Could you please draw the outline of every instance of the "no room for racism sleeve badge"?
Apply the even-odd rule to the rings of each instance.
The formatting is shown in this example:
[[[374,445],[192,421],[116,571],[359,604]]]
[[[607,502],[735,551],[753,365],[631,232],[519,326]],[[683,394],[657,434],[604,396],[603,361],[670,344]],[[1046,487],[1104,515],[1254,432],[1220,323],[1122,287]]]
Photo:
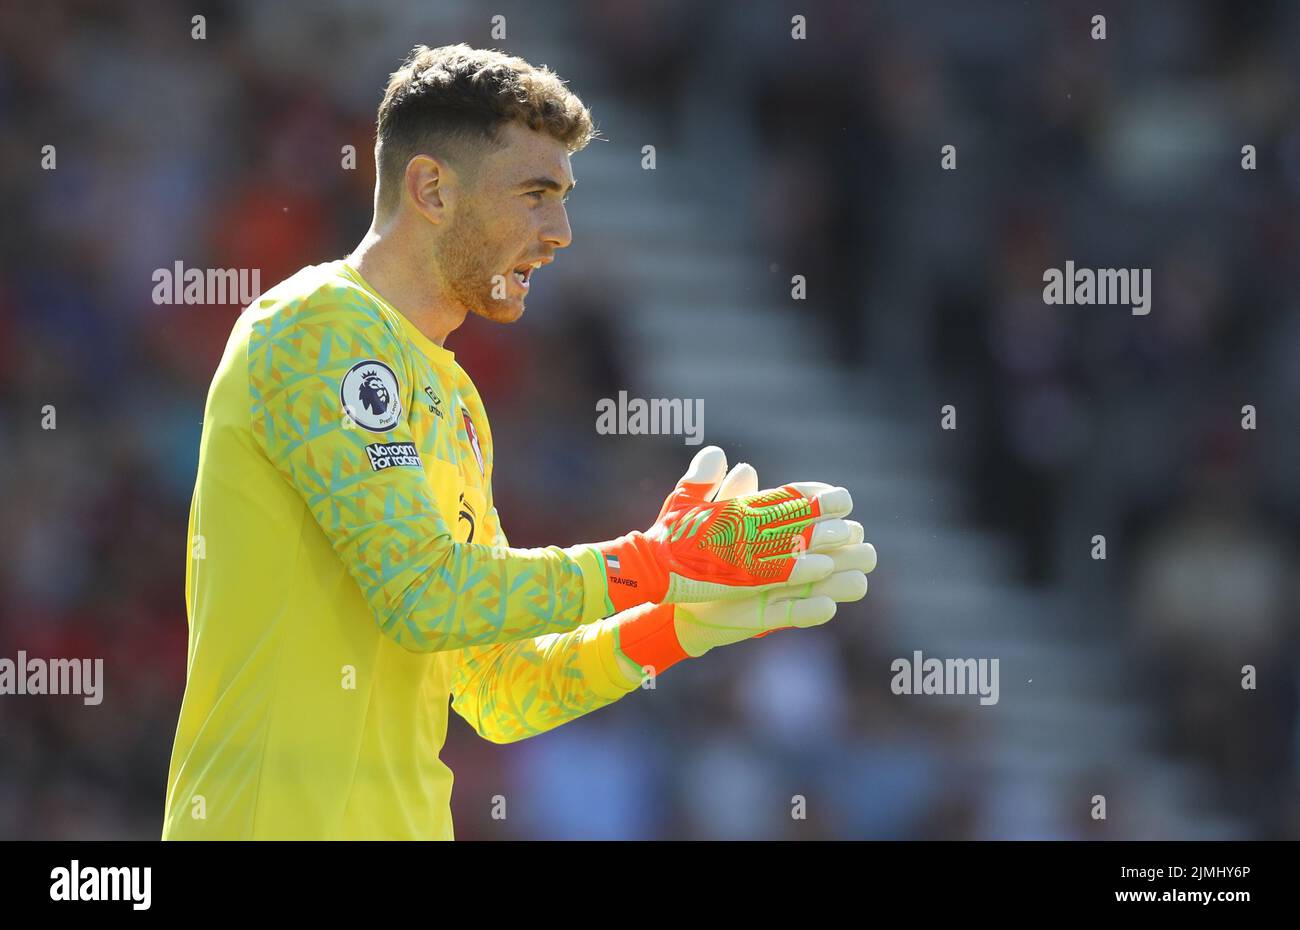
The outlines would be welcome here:
[[[385,432],[394,428],[399,420],[402,408],[397,377],[389,366],[376,360],[367,360],[354,365],[343,378],[340,388],[340,399],[344,412],[356,423],[363,428],[373,432]]]

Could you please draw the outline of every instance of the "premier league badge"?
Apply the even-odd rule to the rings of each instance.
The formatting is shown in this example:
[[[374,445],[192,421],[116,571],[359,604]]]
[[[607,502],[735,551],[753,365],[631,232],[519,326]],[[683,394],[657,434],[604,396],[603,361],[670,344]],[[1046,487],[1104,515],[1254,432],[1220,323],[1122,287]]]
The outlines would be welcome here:
[[[367,360],[354,365],[343,378],[340,388],[340,399],[344,412],[356,423],[363,428],[373,432],[385,432],[395,428],[402,412],[397,376],[389,366],[376,360]]]

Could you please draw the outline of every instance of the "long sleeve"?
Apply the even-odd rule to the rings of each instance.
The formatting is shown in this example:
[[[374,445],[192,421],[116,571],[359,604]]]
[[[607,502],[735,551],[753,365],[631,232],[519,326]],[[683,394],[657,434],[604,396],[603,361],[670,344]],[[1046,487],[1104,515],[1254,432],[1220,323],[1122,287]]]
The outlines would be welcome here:
[[[497,743],[513,742],[542,733],[613,702],[639,687],[641,680],[638,667],[623,655],[618,641],[621,626],[649,612],[663,610],[653,605],[641,605],[566,633],[545,635],[525,640],[465,650],[457,658],[452,677],[453,708],[484,738]]]
[[[455,502],[440,505],[433,490],[440,462],[434,461],[437,436],[415,437],[409,418],[413,409],[411,364],[403,344],[374,308],[344,301],[314,299],[263,315],[252,323],[247,355],[252,439],[298,494],[363,593],[381,630],[409,651],[434,652],[562,633],[609,614],[602,561],[593,549],[496,550],[486,546],[454,542]],[[355,396],[360,378],[364,412],[344,399]]]

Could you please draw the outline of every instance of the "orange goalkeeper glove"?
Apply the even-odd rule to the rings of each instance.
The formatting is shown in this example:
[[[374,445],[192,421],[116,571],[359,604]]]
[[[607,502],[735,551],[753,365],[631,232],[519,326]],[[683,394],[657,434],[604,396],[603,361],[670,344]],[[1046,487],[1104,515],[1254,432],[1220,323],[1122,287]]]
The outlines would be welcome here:
[[[877,557],[873,545],[863,542],[864,532],[860,522],[847,521],[850,533],[847,543],[823,552],[834,564],[833,574],[818,582],[774,588],[742,599],[692,604],[665,604],[649,610],[633,612],[619,627],[619,665],[636,681],[641,669],[653,668],[657,674],[686,658],[698,657],[715,647],[760,637],[782,629],[809,627],[822,624],[834,617],[839,603],[861,600],[867,592],[867,576],[876,566]],[[754,468],[740,463],[728,475],[713,500],[720,501],[753,493],[758,484]]]
[[[835,561],[821,552],[850,543],[854,530],[845,518],[853,509],[849,491],[816,483],[792,483],[777,489],[722,498],[716,496],[727,474],[726,456],[719,447],[711,446],[700,451],[663,506],[654,525],[646,533],[636,532],[593,546],[603,558],[609,599],[616,613],[644,603],[688,603],[738,599],[788,586],[812,583],[829,577],[836,569]]]

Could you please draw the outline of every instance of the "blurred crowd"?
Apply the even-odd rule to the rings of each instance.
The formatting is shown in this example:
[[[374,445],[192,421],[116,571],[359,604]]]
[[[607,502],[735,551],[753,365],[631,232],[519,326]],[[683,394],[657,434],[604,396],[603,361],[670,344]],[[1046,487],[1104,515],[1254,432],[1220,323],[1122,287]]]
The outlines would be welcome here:
[[[979,440],[961,470],[980,519],[1017,540],[1027,582],[1063,585],[1103,635],[1124,643],[1144,661],[1170,752],[1209,771],[1223,806],[1248,822],[1251,835],[1300,837],[1300,448],[1295,406],[1300,397],[1300,239],[1294,219],[1300,192],[1300,90],[1292,63],[1300,47],[1300,9],[1284,3],[1161,2],[1137,5],[1053,4],[1016,17],[1008,4],[880,4],[867,13],[844,6],[814,56],[777,58],[753,90],[763,134],[764,176],[779,179],[763,228],[792,263],[815,269],[838,289],[822,303],[846,365],[889,371],[891,384],[956,406]],[[1148,317],[1131,317],[1127,307],[1044,307],[1043,272],[1071,260],[1079,267],[1152,268],[1154,309]],[[953,145],[956,169],[936,179],[941,146]],[[1107,569],[1090,560],[1097,534],[1108,543]],[[1107,14],[1107,39],[1093,38],[1097,13]],[[1240,687],[1248,665],[1256,669],[1255,691]]]
[[[1112,17],[1106,42],[1088,39],[1088,12],[1070,4],[1028,14],[1015,4],[824,4],[806,47],[727,44],[726,28],[753,13],[669,2],[649,20],[640,3],[559,3],[539,27],[566,33],[588,80],[634,107],[664,108],[704,88],[702,59],[720,53],[739,63],[741,107],[760,133],[751,170],[770,180],[750,205],[765,249],[833,284],[816,302],[846,368],[887,372],[905,393],[955,399],[979,447],[959,468],[980,520],[1018,542],[1027,582],[1063,586],[1147,662],[1169,752],[1203,766],[1252,835],[1300,837],[1297,584],[1300,317],[1294,305],[1300,160],[1294,58],[1300,51],[1300,11],[1284,4],[1154,3]],[[105,658],[105,701],[0,696],[0,838],[152,838],[159,835],[168,759],[185,676],[184,539],[206,389],[239,306],[155,306],[151,271],[172,266],[259,268],[264,289],[302,266],[346,255],[369,225],[373,114],[385,76],[413,43],[495,45],[529,58],[528,43],[491,42],[484,13],[333,1],[312,5],[208,4],[206,40],[190,39],[192,10],[157,1],[122,6],[69,2],[0,7],[0,174],[8,216],[0,240],[0,508],[6,526],[0,570],[0,653]],[[969,721],[946,705],[891,701],[876,670],[889,664],[880,644],[831,634],[757,642],[667,674],[655,693],[640,693],[547,735],[505,747],[484,743],[454,714],[444,757],[457,776],[453,804],[459,837],[978,838],[997,835],[1000,805],[1035,803],[973,764]],[[498,450],[497,504],[513,546],[579,543],[642,525],[681,464],[682,445],[595,435],[592,403],[637,383],[638,353],[618,338],[618,315],[600,291],[569,284],[536,294],[523,321],[507,329],[471,320],[447,342],[484,394]],[[1088,265],[1154,268],[1154,312],[1137,326],[1124,307],[1043,308],[1041,273],[1070,259]],[[1082,816],[1057,818],[1051,837],[1136,838]],[[1111,568],[1092,572],[1077,554],[1097,532],[1108,536]],[[1243,664],[1258,666],[1259,693],[1204,685],[1238,677]],[[958,170],[934,179],[941,145],[957,145]],[[340,146],[356,145],[356,170],[340,170]],[[1245,143],[1260,152],[1256,171],[1239,168]],[[1257,407],[1258,429],[1240,429],[1245,404]],[[491,818],[495,795],[507,798],[506,820]],[[789,815],[799,796],[809,799],[806,820]],[[58,168],[41,170],[47,144]]]

